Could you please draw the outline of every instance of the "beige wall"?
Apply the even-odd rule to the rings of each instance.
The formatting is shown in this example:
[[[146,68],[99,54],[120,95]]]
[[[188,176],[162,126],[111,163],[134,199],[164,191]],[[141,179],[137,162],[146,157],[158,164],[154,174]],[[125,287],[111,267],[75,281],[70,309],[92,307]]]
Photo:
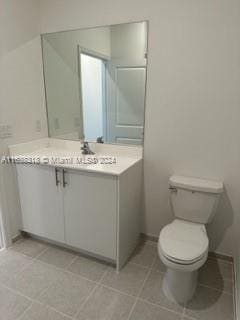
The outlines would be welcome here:
[[[43,82],[40,39],[39,8],[37,0],[0,0],[1,16],[0,15],[1,45],[0,74],[0,125],[7,125],[11,126],[12,137],[5,139],[0,139],[0,156],[7,153],[7,145],[39,138],[47,136],[47,130]],[[10,230],[13,238],[18,232],[20,208],[15,174],[11,167],[7,166],[0,166],[0,179],[3,180],[3,186],[0,197],[6,201],[0,206],[4,206],[4,212],[7,212],[10,219]],[[38,130],[36,121],[40,121],[41,127],[41,131]]]
[[[233,225],[235,217],[239,215],[240,201],[239,193],[240,187],[240,128],[239,124],[240,114],[240,31],[240,2],[234,0],[204,1],[190,0],[147,0],[118,1],[102,0],[83,1],[75,0],[41,0],[41,18],[42,32],[48,32],[76,28],[142,20],[149,19],[149,42],[145,145],[145,219],[144,227],[147,234],[158,235],[161,228],[173,218],[168,203],[168,176],[174,173],[224,180],[226,189],[215,219],[209,228],[209,232],[212,249],[226,254],[233,254],[234,248]]]

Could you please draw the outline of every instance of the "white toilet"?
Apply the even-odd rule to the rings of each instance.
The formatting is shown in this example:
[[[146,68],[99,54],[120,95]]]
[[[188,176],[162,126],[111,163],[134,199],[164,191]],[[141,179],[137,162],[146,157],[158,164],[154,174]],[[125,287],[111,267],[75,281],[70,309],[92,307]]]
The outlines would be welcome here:
[[[223,191],[223,183],[219,182],[180,176],[172,176],[169,181],[170,199],[173,212],[176,218],[173,222],[167,225],[161,230],[158,243],[158,250],[160,258],[167,268],[163,283],[163,290],[165,295],[171,300],[183,304],[191,299],[196,289],[198,269],[204,264],[207,258],[209,242],[206,231],[205,224],[209,223],[214,216],[220,195]]]

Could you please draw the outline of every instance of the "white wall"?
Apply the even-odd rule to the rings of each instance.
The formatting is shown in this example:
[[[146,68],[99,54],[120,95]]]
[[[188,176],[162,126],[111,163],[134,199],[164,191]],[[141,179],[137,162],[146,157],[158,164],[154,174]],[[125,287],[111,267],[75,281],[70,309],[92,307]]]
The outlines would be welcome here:
[[[65,62],[56,50],[51,45],[49,42],[43,39],[44,52],[43,50],[44,58],[44,71],[45,75],[46,93],[48,110],[49,132],[50,136],[54,137],[71,133],[76,133],[77,139],[82,136],[82,132],[80,125],[82,121],[80,115],[79,87],[78,74],[71,69]],[[76,122],[80,126],[75,126]],[[75,59],[77,59],[77,51],[76,55]]]
[[[146,59],[145,55],[147,51],[147,23],[133,23],[114,25],[111,28],[111,60],[119,66],[146,66]]]
[[[90,1],[68,0],[41,0],[41,18],[42,32],[48,32],[76,28],[149,19],[149,44],[148,67],[144,164],[145,170],[145,231],[149,234],[158,235],[162,226],[169,222],[172,218],[168,202],[168,176],[174,173],[224,180],[226,190],[215,219],[209,229],[212,250],[232,255],[234,250],[233,228],[234,218],[239,215],[240,201],[239,193],[240,187],[240,128],[239,124],[240,114],[240,42],[240,3],[236,0],[205,0],[201,1],[193,0],[138,0],[126,1],[94,0]]]
[[[47,136],[47,127],[45,109],[41,52],[40,39],[39,8],[37,0],[0,0],[1,13],[0,20],[1,39],[0,72],[0,126],[8,124],[11,128],[11,137],[4,139],[0,139],[0,156],[7,153],[7,145],[39,138]],[[3,166],[0,165],[0,179],[3,179],[4,190],[2,190],[1,198],[5,200],[4,205],[5,212],[9,215],[10,221],[10,227],[12,238],[18,233],[20,205],[19,204],[15,173],[9,165]],[[35,123],[39,120],[39,124]]]
[[[79,45],[83,48],[96,52],[104,56],[109,57],[111,56],[110,31],[110,27],[104,27],[100,28],[95,28],[79,30],[74,30],[70,32],[60,32],[48,34],[44,34],[44,39],[50,43],[50,44],[61,57],[73,72],[76,72],[77,68],[77,58],[76,60],[77,46]]]

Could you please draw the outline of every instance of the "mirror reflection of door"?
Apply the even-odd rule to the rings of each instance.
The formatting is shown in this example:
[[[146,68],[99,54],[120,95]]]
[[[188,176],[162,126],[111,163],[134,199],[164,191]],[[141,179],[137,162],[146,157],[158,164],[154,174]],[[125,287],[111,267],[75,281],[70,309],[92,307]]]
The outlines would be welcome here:
[[[83,115],[84,137],[85,141],[95,141],[99,137],[105,137],[106,133],[105,134],[106,121],[105,117],[106,113],[105,101],[106,101],[105,97],[106,93],[105,86],[105,76],[106,72],[105,67],[105,61],[101,58],[89,55],[80,51],[80,69],[81,73],[80,75],[81,79],[82,111]]]
[[[79,52],[81,88],[80,92],[82,105],[84,137],[85,141],[96,141],[98,137],[102,137],[105,142],[119,143],[124,144],[142,144],[143,134],[143,122],[145,91],[146,68],[142,66],[137,67],[133,66],[118,66],[99,57],[91,55],[80,50]]]
[[[107,81],[111,84],[111,90],[109,90],[107,109],[108,119],[107,123],[108,141],[109,142],[124,144],[133,144],[135,145],[142,144],[143,140],[144,122],[145,88],[146,72],[145,66],[127,66],[115,65],[109,62],[108,68],[110,79],[112,79]]]

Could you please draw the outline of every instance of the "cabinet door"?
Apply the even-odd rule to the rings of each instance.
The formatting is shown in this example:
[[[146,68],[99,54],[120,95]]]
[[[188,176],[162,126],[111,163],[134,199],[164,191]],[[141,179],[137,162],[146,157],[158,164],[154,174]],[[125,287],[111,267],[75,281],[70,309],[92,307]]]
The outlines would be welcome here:
[[[18,180],[22,213],[22,230],[43,237],[60,242],[64,242],[64,219],[63,210],[62,189],[61,185],[57,186],[56,183],[55,168],[37,165],[21,165],[17,165]]]
[[[117,235],[116,231],[117,207],[117,178],[113,176],[100,175],[89,173],[84,173],[72,170],[68,170],[66,173],[66,180],[67,184],[64,190],[64,206],[66,243],[70,245],[95,254],[104,257],[116,260],[116,243]]]

